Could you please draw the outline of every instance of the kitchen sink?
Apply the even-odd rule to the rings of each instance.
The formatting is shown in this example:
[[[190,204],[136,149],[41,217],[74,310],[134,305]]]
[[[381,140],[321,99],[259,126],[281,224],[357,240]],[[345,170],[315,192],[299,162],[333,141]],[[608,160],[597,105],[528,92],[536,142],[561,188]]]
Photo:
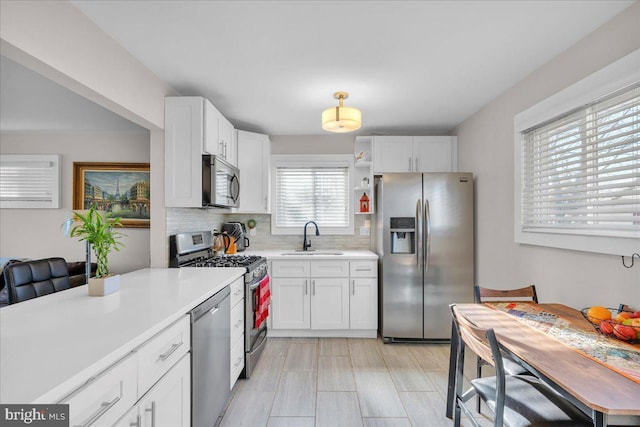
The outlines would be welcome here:
[[[283,256],[304,255],[325,255],[323,256],[332,255],[336,256],[343,255],[344,255],[344,252],[337,251],[319,250],[309,250],[305,251],[301,250],[295,250],[297,251],[290,252],[286,252],[282,253]]]

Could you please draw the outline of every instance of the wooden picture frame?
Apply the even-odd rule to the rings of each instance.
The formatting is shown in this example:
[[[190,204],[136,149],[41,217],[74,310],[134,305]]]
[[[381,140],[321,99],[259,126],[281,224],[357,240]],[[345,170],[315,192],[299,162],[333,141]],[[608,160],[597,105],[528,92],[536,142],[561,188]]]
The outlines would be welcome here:
[[[111,212],[115,215],[121,217],[122,226],[126,228],[150,228],[150,163],[143,163],[73,162],[73,210],[85,210],[95,204],[98,210],[102,212]]]

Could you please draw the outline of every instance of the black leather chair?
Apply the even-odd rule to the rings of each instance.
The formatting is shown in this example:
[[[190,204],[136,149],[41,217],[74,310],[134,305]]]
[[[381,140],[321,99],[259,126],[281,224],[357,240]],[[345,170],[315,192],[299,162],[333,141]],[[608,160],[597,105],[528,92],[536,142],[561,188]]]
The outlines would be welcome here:
[[[64,258],[49,258],[39,260],[27,261],[9,265],[3,271],[5,278],[5,285],[8,295],[8,300],[9,304],[13,304],[30,299],[60,291],[65,290],[70,288],[69,274],[66,262]]]

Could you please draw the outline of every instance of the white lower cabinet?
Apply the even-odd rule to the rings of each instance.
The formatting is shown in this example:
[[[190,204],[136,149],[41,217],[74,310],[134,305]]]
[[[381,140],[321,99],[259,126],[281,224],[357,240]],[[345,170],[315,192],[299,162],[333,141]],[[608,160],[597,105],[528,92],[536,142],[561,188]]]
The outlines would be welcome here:
[[[101,425],[111,425],[137,401],[137,377],[138,361],[136,353],[132,353],[83,386],[58,403],[68,404],[70,409],[70,426]]]
[[[179,360],[190,349],[191,325],[189,316],[183,316],[181,319],[154,336],[137,349],[138,357],[138,388],[140,394],[147,390]]]
[[[235,344],[231,349],[230,358],[230,389],[234,389],[233,388],[245,365],[244,335],[243,333]]]
[[[242,277],[235,280],[230,286],[230,302],[231,306],[230,317],[230,387],[232,390],[236,382],[245,365],[245,337],[244,333],[245,327],[244,321],[245,305],[244,293],[245,289],[244,278]]]
[[[117,427],[189,427],[191,406],[190,397],[190,353],[188,353],[154,385],[124,417],[114,425]]]
[[[69,404],[71,426],[113,426],[139,427],[143,426],[156,427],[189,427],[191,422],[190,385],[190,317],[185,315],[134,349],[126,356],[70,393],[57,403]]]
[[[294,335],[309,332],[311,336],[315,333],[327,336],[361,336],[365,334],[375,336],[377,328],[377,262],[373,260],[339,260],[300,261],[296,260],[272,260],[272,297],[273,319],[271,334],[276,336],[290,332]]]
[[[349,310],[350,314],[350,329],[377,329],[378,323],[378,309],[377,305],[378,297],[378,286],[376,278],[356,278],[351,280],[351,285],[350,306]]]
[[[272,279],[273,292],[272,300],[273,314],[273,329],[308,329],[311,327],[310,318],[310,309],[309,278],[295,278],[285,277],[275,278]],[[276,262],[274,260],[274,271]]]
[[[319,278],[315,279],[311,279],[311,329],[349,329],[349,291],[348,286],[349,282],[349,278]]]

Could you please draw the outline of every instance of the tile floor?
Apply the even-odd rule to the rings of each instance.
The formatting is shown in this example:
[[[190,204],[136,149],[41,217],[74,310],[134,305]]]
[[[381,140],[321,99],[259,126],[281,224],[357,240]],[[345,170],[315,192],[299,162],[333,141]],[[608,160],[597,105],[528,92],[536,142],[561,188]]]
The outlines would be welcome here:
[[[453,425],[452,421],[445,416],[449,344],[383,344],[380,339],[306,338],[269,338],[264,352],[251,378],[238,380],[220,425],[224,427],[259,426],[275,427],[340,426],[387,427],[420,426],[436,427]],[[488,418],[478,417],[483,425],[493,425]],[[468,421],[463,418],[463,425],[469,425]]]

